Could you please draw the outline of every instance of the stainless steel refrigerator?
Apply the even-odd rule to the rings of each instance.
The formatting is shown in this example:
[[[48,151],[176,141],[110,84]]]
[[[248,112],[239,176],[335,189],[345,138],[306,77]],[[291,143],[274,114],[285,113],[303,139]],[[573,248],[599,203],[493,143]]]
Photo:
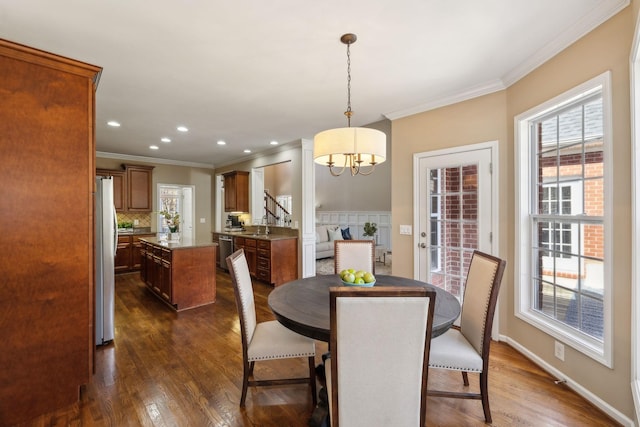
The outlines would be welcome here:
[[[111,342],[114,338],[114,313],[115,283],[114,268],[117,243],[117,219],[115,210],[113,190],[113,177],[100,177],[96,178],[96,204],[95,208],[96,240],[96,251],[95,255],[96,267],[95,328],[96,345],[102,345]]]

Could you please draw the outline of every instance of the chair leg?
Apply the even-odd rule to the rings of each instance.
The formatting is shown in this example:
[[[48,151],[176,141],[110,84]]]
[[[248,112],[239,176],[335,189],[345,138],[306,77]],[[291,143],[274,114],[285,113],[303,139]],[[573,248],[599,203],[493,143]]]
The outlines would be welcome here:
[[[309,367],[309,382],[311,387],[312,399],[314,407],[317,403],[317,397],[316,380],[315,357],[311,355],[308,359]]]
[[[248,387],[249,378],[252,374],[254,362],[248,363],[244,361],[243,377],[242,392],[241,391],[240,407],[244,407],[247,393]]]
[[[485,417],[485,421],[488,423],[492,423],[492,419],[490,411],[488,392],[488,371],[483,371],[480,375],[480,391],[483,409]]]
[[[468,373],[466,371],[462,371],[463,382],[464,386],[469,386]]]

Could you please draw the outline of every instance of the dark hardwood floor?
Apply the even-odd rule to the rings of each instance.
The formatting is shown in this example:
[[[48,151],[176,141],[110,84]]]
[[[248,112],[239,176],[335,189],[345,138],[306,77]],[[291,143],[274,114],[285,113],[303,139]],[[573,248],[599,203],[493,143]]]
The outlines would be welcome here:
[[[97,370],[92,382],[82,389],[80,402],[68,409],[40,416],[25,425],[40,426],[305,426],[313,409],[307,385],[249,389],[245,409],[238,407],[242,375],[241,346],[238,320],[232,287],[228,274],[218,270],[217,282],[218,290],[215,304],[178,313],[171,310],[148,292],[136,273],[116,276],[116,330],[114,343],[97,349]],[[555,385],[551,377],[506,344],[494,343],[492,349],[489,383],[494,426],[613,426],[615,422],[563,385]],[[473,426],[484,425],[481,402],[456,399],[428,398],[427,426]],[[306,359],[257,363],[256,377],[306,375]],[[254,281],[258,321],[273,319],[265,300],[271,287]],[[438,387],[461,387],[461,374],[431,370],[429,383]],[[317,362],[327,347],[325,343],[317,342]],[[470,375],[471,389],[477,389],[477,377]]]

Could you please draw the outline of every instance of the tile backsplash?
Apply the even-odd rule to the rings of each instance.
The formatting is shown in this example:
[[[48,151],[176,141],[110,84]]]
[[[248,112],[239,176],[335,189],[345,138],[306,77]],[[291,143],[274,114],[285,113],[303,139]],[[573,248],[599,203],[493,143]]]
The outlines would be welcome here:
[[[138,220],[138,224],[133,226],[136,228],[151,227],[151,214],[145,213],[137,213],[117,212],[117,219],[118,223],[126,222],[130,222],[135,224],[135,220]]]

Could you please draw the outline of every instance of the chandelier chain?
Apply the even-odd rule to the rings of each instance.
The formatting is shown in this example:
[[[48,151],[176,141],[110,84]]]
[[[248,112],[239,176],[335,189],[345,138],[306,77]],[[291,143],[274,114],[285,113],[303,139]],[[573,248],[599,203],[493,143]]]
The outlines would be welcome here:
[[[351,102],[351,68],[350,45],[350,41],[347,45],[347,75],[348,73],[347,82],[347,110],[345,114],[348,120],[348,127],[350,127],[350,120],[352,115]]]

